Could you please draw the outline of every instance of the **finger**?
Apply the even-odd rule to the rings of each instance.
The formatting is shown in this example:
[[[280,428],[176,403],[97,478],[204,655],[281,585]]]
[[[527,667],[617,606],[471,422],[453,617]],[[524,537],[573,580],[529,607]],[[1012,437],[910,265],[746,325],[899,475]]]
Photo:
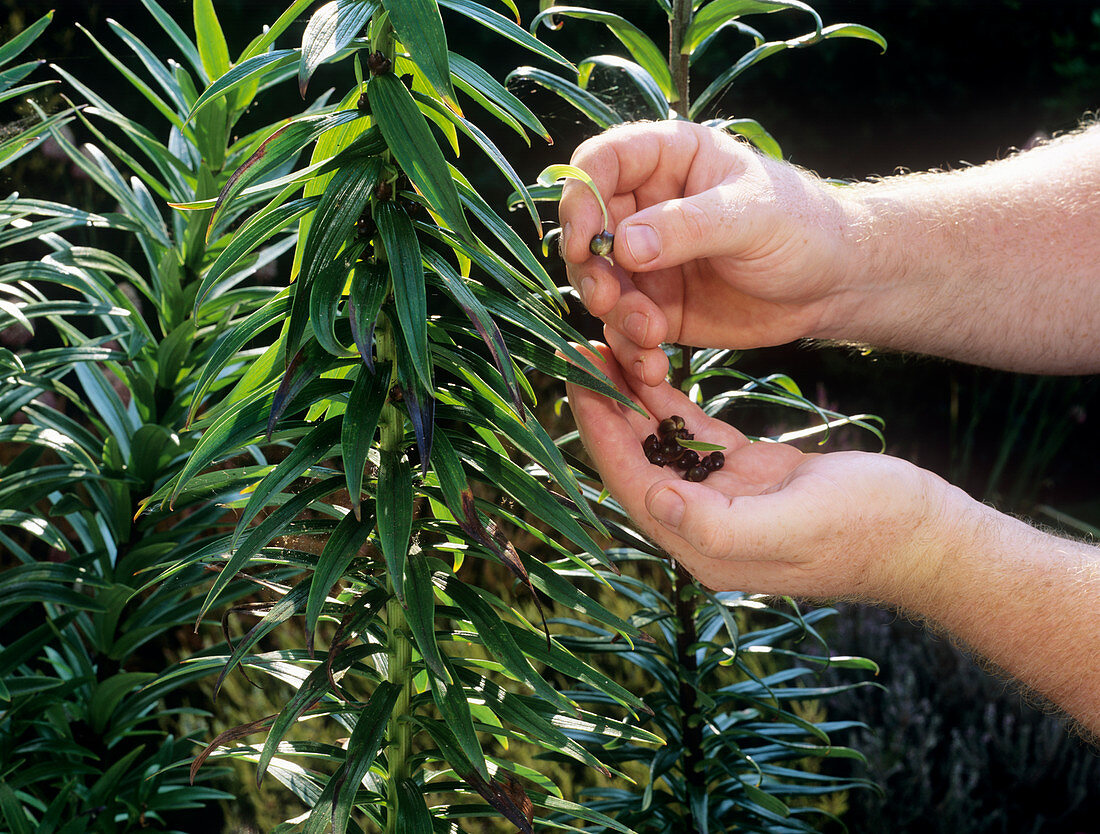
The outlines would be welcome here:
[[[580,264],[567,264],[567,277],[571,286],[575,288],[587,310],[594,316],[602,317],[608,314],[619,301],[622,279],[619,272],[603,258],[593,257]]]
[[[753,495],[728,495],[704,484],[685,481],[670,481],[653,485],[646,494],[645,503],[648,512],[668,531],[675,534],[690,549],[707,558],[735,561],[790,560],[799,551],[795,541],[805,534],[805,514],[789,490]]]
[[[639,383],[647,387],[657,386],[665,381],[669,367],[667,356],[661,348],[642,348],[632,339],[609,325],[604,326],[604,338],[627,377],[632,385]]]
[[[677,266],[699,259],[744,254],[749,239],[742,210],[750,198],[730,185],[711,188],[691,197],[671,199],[641,210],[620,223],[615,231],[615,260],[628,272],[649,271]]]

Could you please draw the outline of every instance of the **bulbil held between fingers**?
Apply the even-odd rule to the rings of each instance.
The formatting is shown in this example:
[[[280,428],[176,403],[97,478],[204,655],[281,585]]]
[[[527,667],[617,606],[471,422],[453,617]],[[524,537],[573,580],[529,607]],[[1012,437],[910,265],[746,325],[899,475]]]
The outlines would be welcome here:
[[[613,233],[606,231],[602,231],[591,238],[589,247],[590,251],[593,255],[610,259],[613,251],[614,241],[614,237]]]

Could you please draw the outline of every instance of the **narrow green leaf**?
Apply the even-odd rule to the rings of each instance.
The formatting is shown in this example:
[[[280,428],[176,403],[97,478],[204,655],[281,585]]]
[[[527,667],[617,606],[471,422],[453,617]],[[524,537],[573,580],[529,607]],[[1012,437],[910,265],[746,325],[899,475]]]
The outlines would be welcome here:
[[[293,62],[298,56],[297,50],[283,49],[257,55],[234,66],[214,81],[191,107],[187,117],[188,121],[194,119],[199,112],[212,102],[242,87],[276,71]]]
[[[432,380],[427,331],[427,306],[424,273],[419,242],[410,219],[404,209],[391,200],[375,202],[373,216],[385,250],[391,276],[394,302],[403,340],[409,352],[409,359],[425,390],[432,391]]]
[[[233,172],[218,196],[207,231],[214,229],[225,206],[231,205],[238,194],[262,175],[294,159],[305,146],[333,128],[348,124],[366,116],[357,110],[342,110],[334,113],[320,114],[307,114],[289,121],[266,138],[252,155]]]
[[[404,582],[406,619],[418,649],[426,665],[434,675],[448,684],[454,683],[443,664],[435,632],[435,591],[429,567],[422,552],[409,553]]]
[[[312,651],[313,639],[323,606],[330,591],[343,575],[369,537],[374,527],[374,517],[368,517],[360,519],[349,511],[327,539],[313,574],[306,608],[305,623],[307,634],[307,647]]]
[[[482,150],[520,195],[529,213],[537,233],[541,236],[542,232],[541,221],[535,204],[522,180],[507,158],[485,133],[475,125],[459,115],[445,108],[433,99],[414,93],[414,98],[426,107],[430,108],[452,122]]]
[[[194,310],[196,315],[207,300],[235,283],[232,268],[258,246],[316,208],[319,202],[319,197],[306,197],[258,212],[247,220],[233,235],[228,244],[220,253],[203,277],[195,295]]]
[[[159,4],[156,0],[142,0],[143,4],[191,65],[200,76],[204,74],[202,59],[196,46],[179,25]]]
[[[331,687],[328,669],[323,665],[317,667],[302,681],[270,727],[256,766],[256,783],[259,785],[279,746],[292,725],[311,707],[327,693]]]
[[[310,77],[319,65],[340,51],[362,30],[378,7],[378,0],[332,0],[319,8],[312,14],[303,34],[298,77],[300,94],[304,97]]]
[[[209,80],[217,79],[229,70],[230,64],[228,49],[223,30],[218,20],[212,0],[193,0],[193,16],[196,33],[196,43],[204,70]]]
[[[870,40],[878,45],[884,52],[887,48],[887,43],[884,37],[874,29],[858,24],[834,24],[824,28],[821,33],[822,39],[829,39],[841,37]]]
[[[341,449],[346,481],[354,513],[359,516],[363,482],[369,454],[372,447],[380,415],[388,393],[390,375],[388,363],[372,373],[365,367],[360,368],[348,399],[347,408],[343,417],[341,431]]]
[[[747,52],[730,67],[713,80],[703,92],[694,98],[689,115],[693,119],[698,118],[700,113],[724,92],[727,87],[742,73],[747,69],[760,61],[792,46],[792,42],[780,41],[762,44]]]
[[[553,92],[579,111],[587,118],[600,127],[605,129],[624,122],[624,118],[599,98],[562,77],[538,68],[524,66],[512,71],[507,78],[509,83],[516,79],[528,80]]]
[[[326,458],[339,439],[341,420],[337,418],[330,418],[314,428],[306,435],[296,442],[291,452],[267,475],[257,485],[243,511],[235,529],[233,539],[235,544],[249,525],[267,507],[269,498],[281,492],[298,478],[305,470]]]
[[[743,787],[746,794],[751,801],[772,813],[785,818],[790,817],[790,810],[786,804],[776,797],[757,787],[748,783],[743,783]]]
[[[437,3],[433,0],[382,0],[383,7],[388,11],[390,22],[412,59],[447,106],[457,113],[461,113],[451,82],[446,33]]]
[[[367,157],[352,161],[338,170],[325,189],[312,221],[304,247],[300,271],[293,286],[291,316],[287,332],[287,357],[294,355],[302,344],[309,317],[309,305],[313,284],[320,271],[336,258],[350,236],[356,222],[376,188],[382,169],[382,161],[376,157]]]
[[[657,119],[666,119],[670,117],[670,104],[657,83],[638,63],[613,55],[598,55],[586,59],[579,64],[579,87],[587,89],[592,72],[596,68],[615,70],[634,84],[651,111],[650,115]]]
[[[509,352],[497,325],[485,308],[471,291],[462,277],[445,259],[430,251],[426,256],[426,261],[434,272],[441,278],[452,297],[465,313],[490,351],[497,368],[501,373],[510,392],[517,416],[522,420],[526,420],[526,414]]]
[[[458,749],[447,749],[440,745],[448,761],[457,771],[465,776],[475,773],[485,780],[490,779],[484,753],[481,747],[471,713],[469,700],[463,687],[456,682],[460,679],[452,670],[450,660],[446,654],[441,654],[441,660],[449,672],[449,678],[457,683],[449,684],[429,672],[428,677],[434,701],[442,716],[445,734]],[[439,743],[440,735],[430,729],[433,738]]]
[[[533,31],[540,21],[548,17],[568,17],[596,22],[604,24],[627,49],[633,58],[656,82],[666,98],[671,102],[678,101],[678,95],[668,66],[666,54],[643,32],[623,17],[613,13],[572,6],[554,6],[543,10],[533,18],[529,28]]]
[[[312,331],[321,347],[334,356],[344,356],[354,352],[354,347],[348,349],[338,339],[335,331],[341,300],[356,261],[366,245],[366,241],[358,238],[350,242],[340,254],[319,272],[310,291],[309,316]]]
[[[366,368],[374,374],[373,345],[373,336],[380,309],[390,290],[389,270],[380,265],[360,261],[354,267],[348,302],[348,313],[354,339]]]
[[[221,374],[225,367],[247,343],[268,328],[282,321],[289,310],[288,292],[284,290],[280,294],[235,326],[220,339],[199,374],[192,397],[187,419],[188,427],[201,406],[207,390]]]
[[[783,159],[781,147],[772,135],[756,120],[744,118],[745,119],[734,119],[718,120],[709,124],[713,127],[743,136],[746,139],[762,152],[776,159]]]
[[[509,674],[526,683],[539,698],[567,713],[573,713],[576,707],[569,699],[548,683],[532,668],[524,651],[513,637],[509,627],[496,610],[480,596],[477,590],[460,581],[452,573],[445,577],[444,592],[453,599],[459,610],[474,624],[478,639],[502,665]]]
[[[439,5],[453,10],[462,14],[519,45],[572,71],[576,67],[566,58],[540,41],[517,24],[489,9],[474,0],[439,0]]]
[[[462,56],[452,52],[449,56],[449,61],[453,78],[460,87],[500,118],[505,115],[539,135],[550,144],[553,139],[536,115],[518,98],[510,92],[479,65]],[[489,108],[486,102],[491,103],[499,112]]]
[[[354,804],[356,791],[381,750],[386,729],[401,689],[400,685],[383,681],[376,688],[358,716],[348,743],[344,761],[330,780],[306,823],[305,834],[345,834]]]
[[[413,495],[411,470],[408,462],[402,459],[400,453],[390,450],[383,450],[381,460],[376,499],[376,508],[378,535],[394,592],[400,602],[405,605],[404,587],[405,565],[410,543],[413,518]]]
[[[54,11],[50,10],[44,15],[11,39],[0,45],[0,67],[14,59],[33,43],[42,32],[48,27],[54,16]]]
[[[250,44],[238,59],[239,63],[267,51],[277,38],[289,27],[297,21],[306,8],[313,4],[317,0],[296,0],[281,13],[275,23],[270,26]]]
[[[764,14],[787,10],[798,10],[808,13],[814,18],[815,32],[820,34],[822,30],[822,20],[814,9],[800,0],[713,0],[696,12],[685,34],[680,49],[681,54],[690,55],[709,37],[719,29],[743,15]]]
[[[406,778],[401,780],[398,786],[397,829],[406,834],[433,834],[433,818],[425,803],[424,797],[416,783],[410,779]]]
[[[403,83],[390,73],[374,76],[366,87],[372,113],[390,149],[401,168],[428,202],[428,207],[439,215],[454,232],[469,240],[474,236],[467,223],[449,168],[424,116]]]

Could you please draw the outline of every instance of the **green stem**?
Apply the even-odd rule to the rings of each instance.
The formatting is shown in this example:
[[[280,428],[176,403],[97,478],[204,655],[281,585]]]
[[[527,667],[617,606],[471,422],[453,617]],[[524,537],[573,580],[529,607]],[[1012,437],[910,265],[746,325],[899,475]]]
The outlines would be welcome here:
[[[678,628],[676,648],[680,679],[678,696],[680,717],[680,735],[684,751],[681,764],[686,785],[694,785],[700,779],[703,765],[702,752],[702,724],[699,720],[696,693],[698,666],[694,646],[698,639],[695,617],[695,593],[692,577],[681,567],[674,563],[674,603]],[[673,0],[673,12],[670,22],[668,60],[677,98],[673,108],[681,118],[688,119],[690,112],[689,56],[681,53],[681,46],[686,31],[691,22],[693,11],[691,0]],[[682,390],[690,373],[692,350],[690,346],[679,345],[680,365],[673,370],[672,385]],[[686,813],[687,827],[685,834],[697,832],[692,813]]]
[[[404,609],[394,594],[393,576],[387,576],[387,588],[391,595],[386,607],[388,670],[387,681],[401,687],[387,726],[388,745],[387,754],[388,772],[387,795],[386,834],[398,834],[400,784],[411,775],[412,729],[408,719],[413,691],[412,644]],[[380,450],[383,457],[399,455],[404,438],[404,413],[391,401],[387,401],[380,416]],[[389,366],[391,375],[395,374],[399,347],[393,328],[385,316],[380,316],[375,333],[375,349],[379,368]],[[395,57],[395,37],[387,15],[383,14],[372,26],[372,46],[393,61]],[[374,256],[383,262],[387,257],[381,238],[374,239]]]
[[[401,688],[388,725],[387,834],[398,834],[398,807],[401,783],[410,776],[410,760],[412,752],[412,739],[411,728],[407,718],[413,693],[412,688],[414,675],[411,639],[403,607],[394,594],[393,576],[387,576],[387,589],[391,595],[386,607],[388,670],[387,680]],[[384,405],[380,419],[380,448],[383,458],[400,454],[404,433],[404,416],[394,403],[388,402]],[[384,316],[380,318],[376,332],[376,349],[379,368],[385,367],[387,362],[391,370],[396,367],[398,346],[391,326]]]
[[[668,61],[677,99],[673,105],[676,112],[683,118],[688,118],[690,110],[689,81],[689,55],[681,54],[681,45],[688,27],[691,23],[693,12],[691,0],[674,0],[672,16],[670,20],[670,31]]]

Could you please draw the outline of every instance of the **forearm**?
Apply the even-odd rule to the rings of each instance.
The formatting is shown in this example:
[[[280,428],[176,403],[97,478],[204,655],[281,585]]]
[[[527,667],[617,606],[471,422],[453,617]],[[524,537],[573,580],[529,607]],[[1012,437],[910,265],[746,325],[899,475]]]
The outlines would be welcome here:
[[[976,502],[962,514],[962,521],[952,536],[953,545],[943,562],[937,581],[931,584],[936,591],[922,602],[923,614],[990,663],[1066,713],[1100,739],[1100,549],[1045,533]]]
[[[824,336],[929,354],[1018,371],[1049,373],[1086,373],[1100,369],[1100,128],[1094,128],[1010,158],[957,172],[910,175],[854,186],[846,196],[853,215],[851,230],[852,267]]]

